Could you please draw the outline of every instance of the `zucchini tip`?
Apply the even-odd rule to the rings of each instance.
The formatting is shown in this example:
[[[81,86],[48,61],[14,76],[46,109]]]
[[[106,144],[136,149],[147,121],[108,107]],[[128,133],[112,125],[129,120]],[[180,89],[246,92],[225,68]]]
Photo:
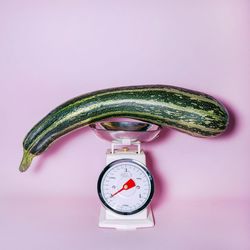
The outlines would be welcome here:
[[[24,149],[23,155],[21,163],[19,167],[19,171],[21,172],[25,172],[29,167],[30,166],[32,161],[35,156],[36,155],[34,155],[26,150]]]

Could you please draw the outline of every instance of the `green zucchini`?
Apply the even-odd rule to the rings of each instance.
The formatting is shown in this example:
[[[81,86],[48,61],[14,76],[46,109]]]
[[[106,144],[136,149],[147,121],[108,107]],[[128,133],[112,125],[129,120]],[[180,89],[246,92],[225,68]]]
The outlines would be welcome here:
[[[189,134],[194,136],[205,137],[217,136],[226,130],[228,123],[228,113],[225,107],[214,98],[206,94],[199,92],[178,87],[166,85],[142,85],[140,86],[133,86],[105,89],[85,94],[70,100],[64,103],[53,110],[34,126],[26,136],[23,142],[24,152],[22,161],[19,168],[21,172],[26,171],[30,165],[33,157],[42,153],[58,138],[78,128],[89,125],[107,118],[121,117],[132,118],[163,126],[167,126]]]

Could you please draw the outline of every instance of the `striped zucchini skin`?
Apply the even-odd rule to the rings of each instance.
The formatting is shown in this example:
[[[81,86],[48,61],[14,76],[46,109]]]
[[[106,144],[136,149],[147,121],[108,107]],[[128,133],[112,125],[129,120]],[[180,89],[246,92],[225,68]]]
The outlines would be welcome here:
[[[52,142],[71,131],[107,118],[122,117],[132,118],[163,126],[167,126],[189,134],[193,136],[204,137],[209,137],[218,135],[226,130],[228,123],[228,113],[225,107],[214,98],[206,94],[199,92],[178,87],[166,85],[143,85],[139,86],[134,86],[104,89],[79,96],[64,103],[53,110],[34,126],[26,136],[23,142],[24,152],[23,158],[19,168],[22,172],[28,169],[34,156],[38,155],[45,151]]]

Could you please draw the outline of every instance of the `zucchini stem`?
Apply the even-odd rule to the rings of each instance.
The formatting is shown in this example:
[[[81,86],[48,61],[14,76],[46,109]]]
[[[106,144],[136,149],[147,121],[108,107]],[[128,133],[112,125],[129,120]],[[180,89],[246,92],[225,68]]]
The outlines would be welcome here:
[[[35,156],[36,155],[34,155],[26,150],[24,149],[23,153],[23,157],[21,163],[19,167],[19,171],[22,172],[26,171],[29,167],[30,166],[32,161]]]

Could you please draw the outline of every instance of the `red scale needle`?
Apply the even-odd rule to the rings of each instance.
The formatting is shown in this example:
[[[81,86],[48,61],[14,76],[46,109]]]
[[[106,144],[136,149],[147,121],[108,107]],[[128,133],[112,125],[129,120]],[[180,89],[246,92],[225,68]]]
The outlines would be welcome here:
[[[111,198],[112,197],[124,190],[127,190],[134,187],[136,185],[134,181],[135,180],[129,179],[122,187],[122,188],[113,194],[111,194]]]

